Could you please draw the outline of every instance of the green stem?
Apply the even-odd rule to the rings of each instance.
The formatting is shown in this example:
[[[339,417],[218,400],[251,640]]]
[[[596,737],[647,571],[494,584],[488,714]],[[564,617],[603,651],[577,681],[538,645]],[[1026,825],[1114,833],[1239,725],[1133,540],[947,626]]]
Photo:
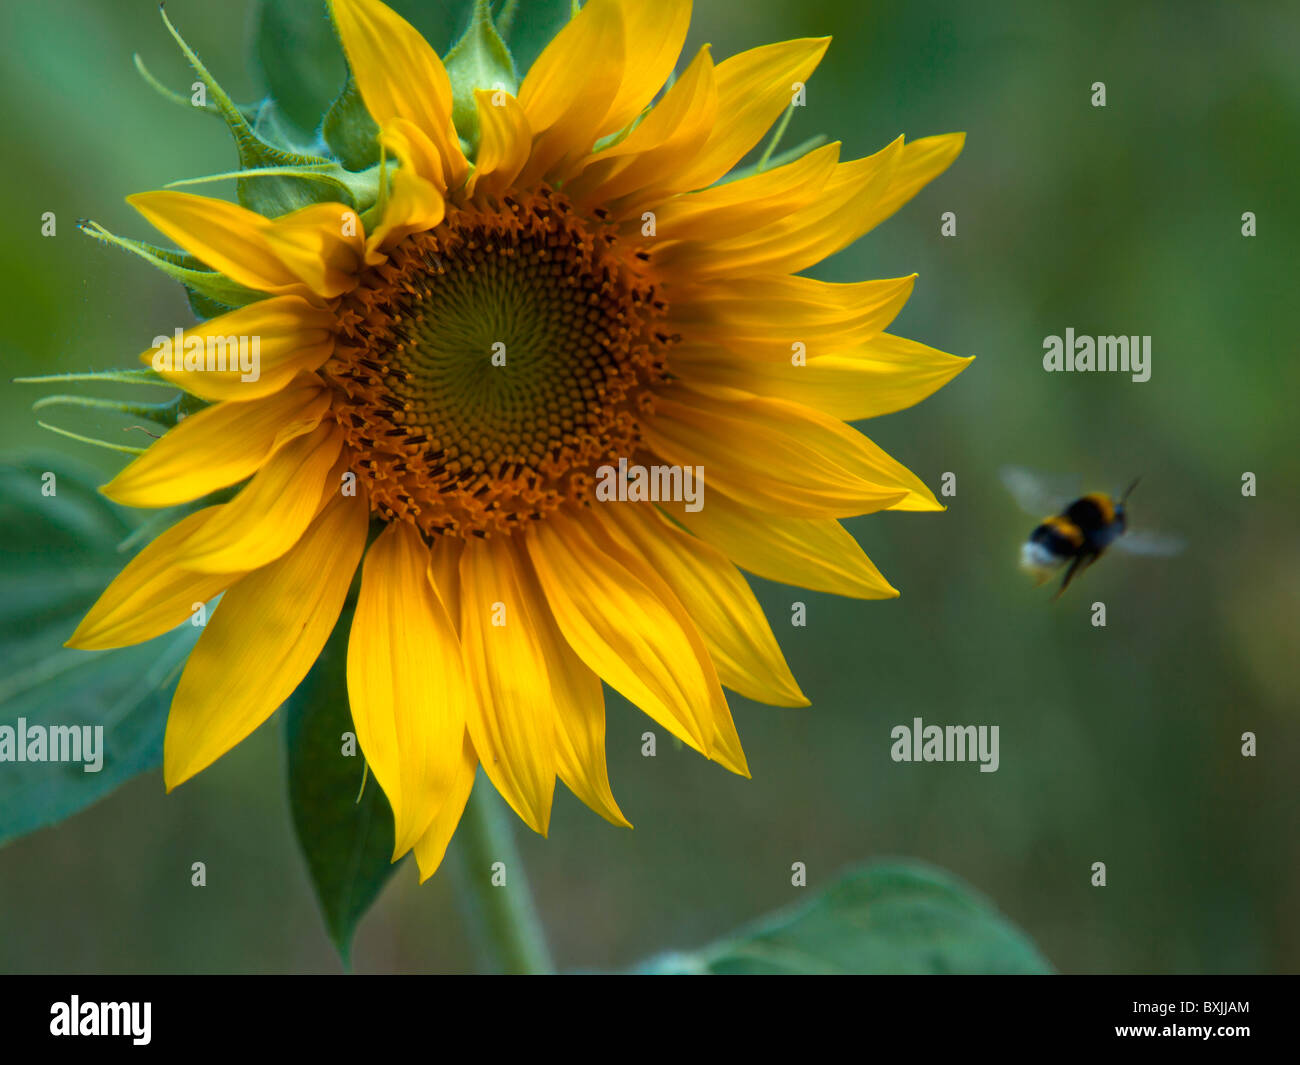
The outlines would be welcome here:
[[[488,949],[502,972],[543,975],[554,971],[542,926],[536,911],[524,868],[514,841],[510,812],[482,773],[472,791],[456,835],[461,862],[461,888],[471,904],[481,943]],[[503,863],[506,883],[497,887],[494,883],[494,863]]]

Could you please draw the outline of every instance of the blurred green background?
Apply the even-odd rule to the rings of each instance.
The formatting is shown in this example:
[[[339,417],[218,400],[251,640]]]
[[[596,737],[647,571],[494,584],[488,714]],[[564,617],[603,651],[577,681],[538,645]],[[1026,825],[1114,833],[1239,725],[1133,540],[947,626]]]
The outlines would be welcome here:
[[[958,492],[945,515],[879,515],[849,524],[903,598],[867,604],[754,581],[812,709],[774,709],[731,698],[754,778],[740,780],[660,735],[658,758],[639,755],[647,718],[611,696],[607,750],[615,792],[636,831],[616,831],[558,788],[550,838],[519,841],[559,965],[619,968],[662,949],[694,947],[801,895],[790,883],[791,862],[807,862],[811,888],[861,858],[905,854],[948,868],[984,892],[1065,972],[1295,971],[1300,968],[1300,862],[1296,641],[1300,578],[1296,259],[1300,160],[1300,13],[1294,4],[1086,4],[699,0],[687,52],[710,41],[718,58],[773,39],[835,36],[785,144],[821,131],[844,141],[844,158],[872,153],[894,137],[966,130],[967,147],[955,166],[882,227],[811,273],[831,281],[920,273],[916,292],[892,330],[978,361],[931,401],[863,427],[937,489],[942,472],[957,473]],[[4,376],[130,365],[163,323],[188,321],[182,291],[144,264],[76,233],[83,215],[127,236],[153,238],[123,196],[236,164],[222,125],[161,100],[131,69],[136,50],[163,81],[182,89],[192,80],[149,0],[50,0],[0,5],[9,162],[0,172]],[[289,825],[279,719],[168,798],[155,771],[71,820],[0,849],[0,971],[337,971]],[[1031,526],[996,480],[1004,462],[1084,475],[1093,488],[1112,489],[1141,474],[1133,521],[1187,536],[1189,550],[1177,560],[1105,559],[1055,605],[1015,570],[1017,544]],[[359,971],[469,970],[480,964],[455,904],[454,845],[447,869],[421,888],[408,861],[360,927],[353,958]],[[168,13],[236,100],[262,95],[247,60],[255,3],[170,0]],[[1152,380],[1043,373],[1042,338],[1071,326],[1079,333],[1152,335]],[[919,716],[929,723],[999,724],[1001,768],[891,762],[889,729]],[[0,446],[8,455],[40,447],[78,455],[109,473],[117,459],[39,431],[29,407],[40,388],[4,385]],[[435,13],[424,20],[445,51],[453,22]],[[190,862],[207,862],[208,887],[189,887]],[[791,602],[808,604],[807,628],[789,626]],[[1089,886],[1092,862],[1107,862],[1108,887]],[[39,236],[44,211],[57,212],[58,237]],[[1242,472],[1258,474],[1258,497],[1240,496]],[[1258,734],[1258,757],[1241,757],[1240,735]],[[1089,624],[1091,602],[1107,603],[1107,627]],[[940,237],[942,212],[957,213],[957,237]],[[1092,82],[1106,83],[1107,107],[1090,106]],[[1256,212],[1258,236],[1241,236],[1242,212]],[[94,428],[95,418],[55,414],[60,423]]]

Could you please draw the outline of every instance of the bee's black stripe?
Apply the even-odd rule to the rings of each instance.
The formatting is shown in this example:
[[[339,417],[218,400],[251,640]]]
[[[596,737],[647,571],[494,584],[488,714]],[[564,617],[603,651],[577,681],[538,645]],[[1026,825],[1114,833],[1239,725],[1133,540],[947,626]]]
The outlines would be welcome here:
[[[1030,537],[1030,541],[1040,545],[1055,556],[1063,560],[1073,557],[1078,551],[1084,540],[1084,536],[1080,528],[1062,515],[1047,520],[1034,529]]]
[[[1108,497],[1100,494],[1093,494],[1083,497],[1070,504],[1064,515],[1087,535],[1098,531],[1106,527],[1114,520],[1114,509]]]

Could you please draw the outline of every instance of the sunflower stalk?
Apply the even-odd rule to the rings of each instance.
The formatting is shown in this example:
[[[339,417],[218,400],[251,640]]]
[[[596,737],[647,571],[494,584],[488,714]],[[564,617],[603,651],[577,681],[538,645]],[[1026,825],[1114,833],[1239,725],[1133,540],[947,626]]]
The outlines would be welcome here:
[[[514,838],[511,822],[501,799],[482,778],[472,790],[455,838],[460,849],[460,884],[480,946],[491,956],[498,970],[519,974],[551,974],[554,967]],[[496,887],[491,872],[495,863],[503,864],[508,881]]]

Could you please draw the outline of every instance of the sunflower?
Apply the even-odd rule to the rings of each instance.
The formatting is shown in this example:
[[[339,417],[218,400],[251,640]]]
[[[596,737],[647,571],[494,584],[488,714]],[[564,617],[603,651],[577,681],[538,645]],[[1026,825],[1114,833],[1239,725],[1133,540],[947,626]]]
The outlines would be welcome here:
[[[669,85],[690,22],[690,0],[591,0],[544,50],[515,93],[477,89],[475,147],[456,130],[448,70],[425,39],[379,0],[333,0],[332,11],[354,81],[386,153],[385,176],[368,226],[344,203],[317,203],[275,218],[223,201],[170,190],[134,195],[127,201],[185,252],[251,294],[250,302],[184,332],[185,351],[234,336],[257,339],[258,373],[175,358],[162,377],[208,404],[167,432],[102,489],[128,507],[174,507],[243,484],[227,501],[199,508],[156,538],[110,584],[68,644],[103,649],[148,641],[186,620],[195,605],[222,596],[188,660],[170,708],[163,755],[168,791],[198,773],[261,725],[303,680],[337,623],[360,569],[347,650],[347,692],[359,745],[396,818],[395,859],[413,848],[424,880],[437,869],[480,767],[526,825],[546,834],[556,776],[607,821],[628,825],[609,787],[602,680],[683,742],[737,774],[750,775],[723,689],[781,707],[808,705],[742,572],[866,600],[898,595],[836,519],[884,510],[942,510],[923,482],[845,422],[906,408],[938,389],[968,362],[883,331],[908,299],[914,277],[835,285],[799,275],[891,215],[960,152],[961,134],[894,143],[871,157],[841,162],[837,143],[727,181],[816,67],[829,42],[810,38],[755,48],[716,64],[705,46]],[[612,502],[599,489],[603,470],[699,470],[708,491],[695,502],[628,491]]]

